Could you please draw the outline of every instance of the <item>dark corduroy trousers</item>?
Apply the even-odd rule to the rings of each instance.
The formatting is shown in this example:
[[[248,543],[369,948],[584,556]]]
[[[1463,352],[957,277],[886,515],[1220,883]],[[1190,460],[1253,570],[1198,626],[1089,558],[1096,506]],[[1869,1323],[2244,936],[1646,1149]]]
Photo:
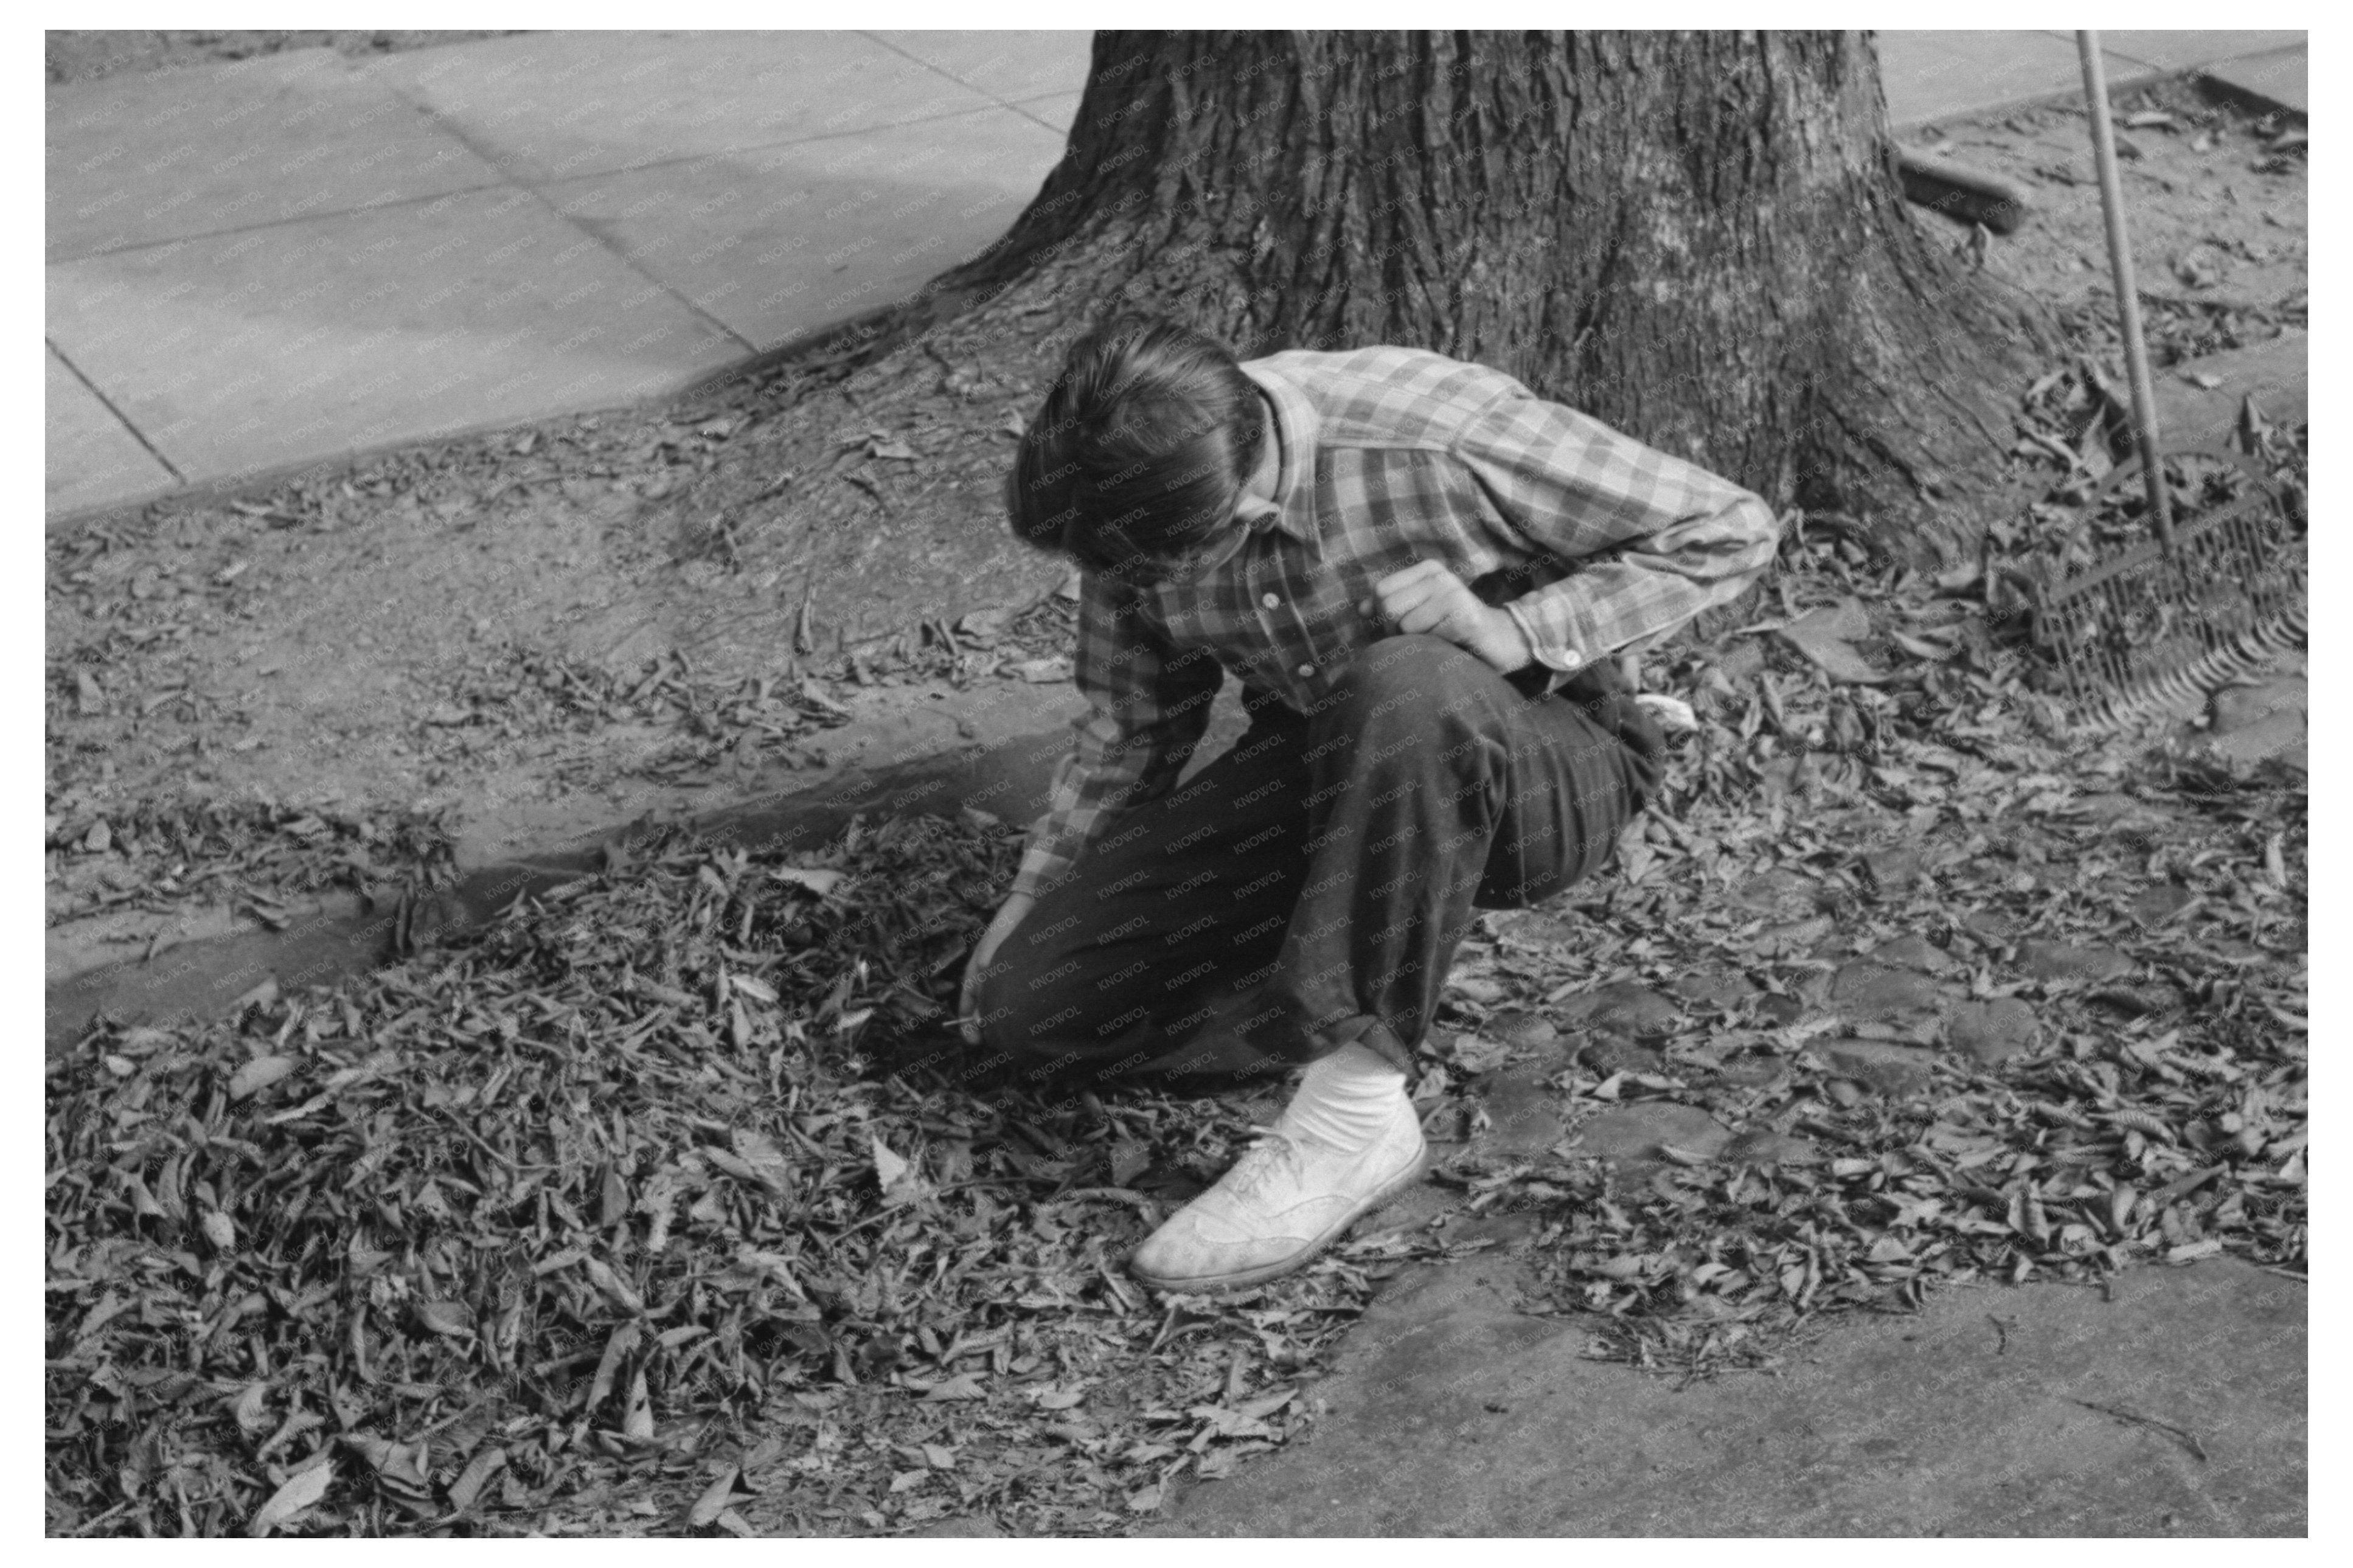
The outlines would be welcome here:
[[[1432,637],[1402,636],[1372,644],[1307,716],[1265,704],[1235,746],[1164,797],[1106,819],[1076,863],[1000,947],[976,994],[985,1052],[1016,1080],[1060,1089],[1122,1080],[1196,1092],[1268,1078],[1356,1040],[1406,1068],[1431,1021],[1448,965],[1477,908],[1518,908],[1552,896],[1599,867],[1660,778],[1660,733],[1604,662],[1546,692],[1541,671],[1506,679],[1467,651]]]

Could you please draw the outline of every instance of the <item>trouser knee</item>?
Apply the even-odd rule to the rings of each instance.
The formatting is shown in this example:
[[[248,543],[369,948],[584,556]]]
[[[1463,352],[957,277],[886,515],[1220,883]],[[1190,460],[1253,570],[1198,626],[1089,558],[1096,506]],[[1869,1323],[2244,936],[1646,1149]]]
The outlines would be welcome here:
[[[1473,654],[1442,639],[1422,634],[1380,639],[1362,651],[1335,684],[1329,710],[1317,715],[1329,727],[1357,735],[1378,733],[1440,733],[1479,725],[1482,718],[1501,711],[1504,700],[1514,695],[1503,677]]]
[[[1334,685],[1342,705],[1394,702],[1396,710],[1404,710],[1419,703],[1442,707],[1496,679],[1491,668],[1469,651],[1442,638],[1422,633],[1381,638],[1362,648]]]

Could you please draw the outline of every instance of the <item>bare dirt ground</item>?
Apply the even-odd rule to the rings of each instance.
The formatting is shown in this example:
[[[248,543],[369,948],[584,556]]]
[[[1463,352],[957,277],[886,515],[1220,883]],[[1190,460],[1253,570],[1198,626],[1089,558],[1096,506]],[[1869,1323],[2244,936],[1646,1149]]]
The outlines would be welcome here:
[[[2260,340],[2303,320],[2306,300],[2308,249],[2302,143],[2279,144],[2285,122],[2212,105],[2189,86],[2172,82],[2118,99],[2118,149],[2137,278],[2160,364]],[[1991,240],[1984,254],[1987,269],[2048,300],[2103,344],[2116,342],[2110,271],[2085,119],[2079,109],[2029,109],[1996,120],[1943,124],[1905,139],[1911,146],[2025,184],[2036,195],[2033,215],[2016,235]],[[1960,226],[1924,216],[1960,237]]]
[[[171,500],[52,530],[47,541],[47,888],[53,973],[120,956],[164,931],[195,935],[306,889],[386,879],[440,844],[470,863],[644,816],[681,815],[822,779],[827,770],[925,741],[953,746],[973,689],[1056,678],[1069,627],[1054,563],[1001,547],[996,488],[1035,386],[1019,367],[936,358],[937,376],[882,384],[817,371],[746,381],[678,405],[564,418],[314,471],[235,495]],[[2174,84],[2121,101],[2133,237],[2159,364],[2266,338],[2306,321],[2307,184],[2300,134]],[[1941,129],[1920,144],[2029,184],[2038,206],[2020,233],[1983,246],[1984,266],[2053,302],[2083,352],[2118,364],[2096,195],[2081,112],[2056,107]],[[1968,247],[1970,232],[1924,211],[1920,221]]]

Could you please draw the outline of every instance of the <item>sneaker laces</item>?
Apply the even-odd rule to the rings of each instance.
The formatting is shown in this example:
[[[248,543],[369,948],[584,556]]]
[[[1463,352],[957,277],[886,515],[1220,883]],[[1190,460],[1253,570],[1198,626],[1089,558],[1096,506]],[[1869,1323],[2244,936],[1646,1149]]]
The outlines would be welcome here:
[[[1221,1183],[1237,1197],[1251,1195],[1269,1184],[1279,1173],[1286,1173],[1295,1180],[1303,1173],[1303,1154],[1295,1136],[1274,1126],[1254,1125],[1250,1129],[1254,1140]]]

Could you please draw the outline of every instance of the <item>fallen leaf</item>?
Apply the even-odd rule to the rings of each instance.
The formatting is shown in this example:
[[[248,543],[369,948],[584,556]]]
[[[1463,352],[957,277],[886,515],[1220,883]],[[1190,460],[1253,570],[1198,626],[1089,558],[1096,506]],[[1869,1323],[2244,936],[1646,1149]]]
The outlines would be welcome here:
[[[1450,988],[1467,998],[1484,1006],[1495,1005],[1506,1000],[1511,994],[1502,983],[1486,976],[1464,973],[1450,975],[1448,983]]]
[[[1189,1408],[1187,1415],[1205,1423],[1201,1433],[1195,1436],[1194,1445],[1205,1447],[1205,1440],[1260,1437],[1271,1436],[1271,1431],[1262,1421],[1249,1416],[1237,1410],[1216,1406],[1201,1405]]]
[[[242,1432],[249,1438],[258,1438],[269,1431],[275,1424],[267,1412],[268,1384],[258,1382],[247,1385],[241,1392],[233,1406],[233,1415]]]
[[[632,1374],[623,1427],[624,1436],[643,1442],[651,1442],[657,1434],[645,1371],[641,1368]]]
[[[1914,658],[1934,662],[1942,662],[1953,658],[1957,650],[1907,635],[1901,631],[1890,631],[1890,639]]]
[[[1697,714],[1691,705],[1675,697],[1657,692],[1641,692],[1635,698],[1636,705],[1649,714],[1662,730],[1671,734],[1694,733],[1700,727]]]
[[[622,1276],[601,1259],[592,1257],[583,1259],[582,1266],[595,1288],[624,1311],[635,1313],[644,1310],[644,1302],[637,1289]]]
[[[753,1179],[780,1197],[790,1194],[791,1166],[786,1155],[773,1137],[759,1129],[738,1128],[730,1134],[734,1158],[733,1173],[749,1173]],[[716,1150],[708,1152],[715,1161],[720,1157]]]
[[[332,1479],[332,1462],[318,1464],[293,1476],[275,1490],[248,1524],[248,1535],[266,1538],[273,1530],[281,1529],[322,1500]]]
[[[1026,682],[1036,684],[1058,683],[1072,679],[1074,676],[1073,662],[1069,657],[1060,655],[1019,661],[1001,667],[1002,670]]]
[[[482,1489],[508,1463],[508,1455],[503,1447],[492,1446],[477,1452],[449,1487],[449,1500],[453,1510],[461,1513],[470,1510],[478,1500]]]
[[[960,1373],[931,1386],[923,1392],[923,1400],[927,1403],[981,1400],[987,1397],[979,1374],[975,1373]]]
[[[686,1522],[690,1528],[700,1529],[713,1523],[742,1489],[740,1483],[744,1473],[738,1466],[730,1465],[723,1468],[690,1508]]]
[[[1466,1074],[1475,1076],[1490,1072],[1504,1065],[1511,1056],[1511,1047],[1498,1041],[1468,1033],[1456,1036],[1448,1060]]]
[[[1237,1408],[1239,1413],[1248,1420],[1263,1420],[1283,1408],[1296,1397],[1296,1388],[1282,1388],[1243,1402]]]
[[[591,1411],[602,1405],[617,1384],[619,1371],[642,1338],[642,1326],[637,1319],[631,1319],[617,1327],[610,1334],[593,1378],[587,1404]]]
[[[417,1309],[419,1321],[429,1331],[450,1336],[467,1336],[474,1331],[473,1311],[463,1303],[451,1300],[428,1300],[419,1302]]]
[[[1134,1138],[1123,1136],[1114,1140],[1109,1152],[1111,1181],[1115,1187],[1128,1187],[1152,1166],[1152,1157],[1149,1146]]]
[[[1876,684],[1885,679],[1852,647],[1852,640],[1869,634],[1869,618],[1856,601],[1850,599],[1831,606],[1822,606],[1778,628],[1777,634],[1837,681],[1858,684]]]
[[[292,1073],[300,1064],[293,1057],[271,1055],[255,1058],[241,1065],[230,1077],[227,1090],[232,1101],[242,1100]]]
[[[827,713],[844,718],[850,717],[850,710],[833,699],[814,678],[806,678],[800,682],[799,694],[803,700]]]
[[[1935,585],[1939,593],[1947,595],[1957,595],[1962,594],[1978,584],[1983,575],[1983,563],[1976,559],[1971,559],[1936,575],[1934,580]]]

